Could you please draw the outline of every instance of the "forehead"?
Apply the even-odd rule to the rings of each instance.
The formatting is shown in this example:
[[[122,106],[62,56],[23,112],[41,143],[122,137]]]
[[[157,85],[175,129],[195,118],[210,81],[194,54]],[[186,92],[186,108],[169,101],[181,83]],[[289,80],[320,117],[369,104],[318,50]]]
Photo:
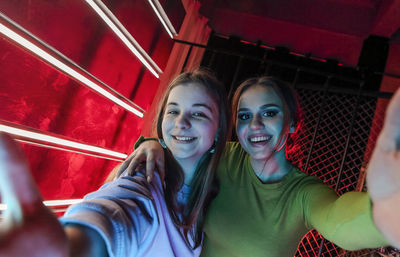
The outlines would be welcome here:
[[[218,104],[213,96],[209,90],[202,85],[197,83],[187,83],[185,84],[181,84],[176,86],[171,90],[167,101],[168,103],[172,102],[176,103],[180,105],[191,105],[200,103],[208,105],[213,108],[217,109]]]
[[[276,92],[274,88],[270,86],[254,85],[256,86],[252,86],[243,92],[239,100],[238,108],[244,108],[259,107],[268,104],[273,104],[282,107],[282,101],[278,94]]]

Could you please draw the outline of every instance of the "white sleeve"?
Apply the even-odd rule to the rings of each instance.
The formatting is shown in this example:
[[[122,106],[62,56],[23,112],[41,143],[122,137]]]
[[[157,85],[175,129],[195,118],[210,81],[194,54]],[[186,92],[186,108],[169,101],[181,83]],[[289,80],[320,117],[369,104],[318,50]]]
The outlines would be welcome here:
[[[133,177],[122,177],[105,185],[98,190],[85,196],[84,201],[78,204],[71,206],[60,220],[63,225],[73,224],[77,224],[89,227],[98,232],[104,240],[110,257],[123,257],[140,255],[141,249],[146,247],[157,232],[159,226],[159,222],[152,194],[145,178],[138,176]]]

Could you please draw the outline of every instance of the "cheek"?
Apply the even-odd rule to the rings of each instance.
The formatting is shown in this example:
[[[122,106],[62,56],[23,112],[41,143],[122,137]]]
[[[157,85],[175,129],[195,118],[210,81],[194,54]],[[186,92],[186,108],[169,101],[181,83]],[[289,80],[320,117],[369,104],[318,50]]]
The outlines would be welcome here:
[[[166,118],[164,118],[161,125],[162,134],[163,138],[166,138],[167,133],[170,129],[171,125],[171,122]]]
[[[247,127],[247,125],[242,123],[237,123],[236,126],[236,133],[240,142],[244,141],[246,137]]]
[[[216,124],[214,123],[210,123],[206,124],[201,125],[203,126],[198,127],[202,134],[202,136],[207,145],[209,144],[211,148],[212,143],[213,144],[217,131],[218,128]]]
[[[283,119],[276,119],[274,120],[273,120],[269,123],[271,124],[270,126],[275,129],[275,130],[279,135],[282,131],[283,127]]]

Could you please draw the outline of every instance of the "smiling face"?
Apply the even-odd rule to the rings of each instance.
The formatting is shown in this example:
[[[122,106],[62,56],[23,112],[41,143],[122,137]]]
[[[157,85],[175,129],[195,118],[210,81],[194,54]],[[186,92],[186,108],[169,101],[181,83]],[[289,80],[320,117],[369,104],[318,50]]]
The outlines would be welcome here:
[[[239,99],[237,113],[236,131],[241,145],[253,160],[267,160],[276,149],[281,150],[280,136],[284,125],[284,110],[282,101],[272,87],[268,86],[255,85],[250,87],[242,93]]]
[[[175,86],[170,92],[166,105],[161,126],[163,138],[167,146],[177,160],[193,161],[193,164],[196,164],[202,155],[211,148],[218,129],[219,120],[218,105],[214,99],[205,87],[198,84],[189,83],[187,84]]]

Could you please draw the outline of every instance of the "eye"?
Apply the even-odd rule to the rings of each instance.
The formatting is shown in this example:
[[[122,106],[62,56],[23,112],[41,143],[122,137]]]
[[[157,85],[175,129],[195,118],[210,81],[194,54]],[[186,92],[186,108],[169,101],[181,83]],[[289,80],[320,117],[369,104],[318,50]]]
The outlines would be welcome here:
[[[167,109],[166,114],[170,115],[174,115],[178,114],[178,111],[174,110],[168,110]]]
[[[208,116],[202,112],[193,112],[192,115],[193,117],[198,118],[208,118]]]
[[[239,113],[238,115],[238,119],[244,121],[249,119],[250,117],[250,115],[246,113]]]
[[[272,117],[276,116],[278,112],[274,110],[267,110],[269,111],[264,111],[262,114],[263,117]]]

